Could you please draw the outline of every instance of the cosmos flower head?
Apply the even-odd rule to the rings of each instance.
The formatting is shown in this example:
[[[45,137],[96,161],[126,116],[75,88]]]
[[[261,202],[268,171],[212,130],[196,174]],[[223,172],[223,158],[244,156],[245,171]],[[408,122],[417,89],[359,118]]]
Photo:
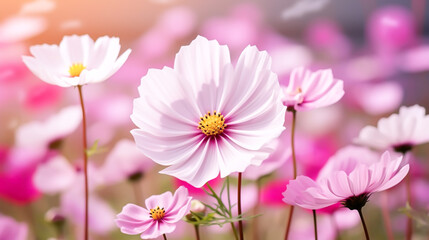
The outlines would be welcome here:
[[[13,219],[10,217],[4,215],[0,215],[0,239],[6,239],[23,240],[27,239],[28,235],[28,227],[26,223],[21,223],[17,222]]]
[[[429,142],[429,115],[425,115],[425,108],[418,105],[416,105],[409,107],[401,107],[398,114],[393,114],[387,118],[383,118],[378,121],[377,127],[369,126],[364,127],[360,132],[358,138],[354,140],[356,143],[381,150],[393,149],[397,152],[407,152],[417,145]]]
[[[344,94],[343,85],[343,81],[334,78],[331,69],[320,70],[313,72],[302,67],[300,67],[292,70],[289,83],[287,87],[283,87],[283,101],[285,105],[299,111],[328,106],[335,103],[341,99]]]
[[[188,192],[185,187],[181,186],[176,191],[173,196],[171,192],[166,192],[160,195],[154,195],[146,199],[145,204],[147,209],[141,207],[133,204],[128,204],[124,206],[121,212],[117,216],[116,222],[122,233],[133,235],[140,234],[141,239],[151,239],[156,238],[164,234],[170,233],[174,231],[177,223],[187,214],[188,214],[191,207],[191,202],[192,198],[188,196]]]
[[[341,170],[332,171],[330,175],[315,181],[305,176],[300,176],[295,180],[291,180],[288,185],[286,190],[283,194],[284,197],[283,202],[293,205],[297,205],[304,208],[313,210],[327,207],[340,202],[349,209],[358,209],[363,207],[372,193],[386,190],[398,184],[407,174],[409,170],[409,164],[403,165],[402,156],[395,159],[391,159],[389,152],[385,152],[381,157],[381,161],[368,165],[363,163],[357,164],[351,172],[347,173]]]
[[[31,46],[30,51],[33,56],[23,56],[23,61],[31,71],[39,78],[47,83],[64,87],[83,85],[91,83],[101,82],[107,79],[111,76],[123,65],[131,51],[130,49],[126,50],[122,55],[118,57],[120,50],[119,38],[105,36],[98,38],[95,42],[87,35],[78,36],[74,35],[71,36],[65,36],[59,45],[50,45],[46,44]]]
[[[66,158],[61,155],[57,155],[52,157],[45,162],[39,165],[33,176],[33,181],[38,190],[49,195],[60,194],[59,210],[64,216],[74,224],[82,227],[84,223],[84,200],[84,188],[82,184],[84,180],[83,171],[79,168],[70,164]],[[102,187],[103,180],[99,171],[96,167],[91,164],[88,167],[89,173],[89,204],[91,207],[88,212],[89,216],[89,228],[92,233],[105,234],[114,228],[114,211],[105,200],[97,196],[95,189]]]
[[[276,76],[271,70],[271,60],[266,52],[262,52],[253,46],[248,46],[241,54],[235,67],[231,63],[228,47],[219,45],[218,41],[210,41],[199,35],[189,46],[182,47],[175,59],[174,68],[150,69],[145,77],[143,77],[139,89],[140,98],[135,99],[133,112],[131,118],[138,128],[131,131],[137,145],[143,153],[157,163],[168,167],[160,172],[168,174],[187,182],[196,187],[200,187],[210,180],[219,176],[224,177],[234,172],[243,172],[249,165],[259,165],[274,149],[269,146],[272,140],[278,137],[284,129],[284,120],[285,108],[281,102],[280,87]]]

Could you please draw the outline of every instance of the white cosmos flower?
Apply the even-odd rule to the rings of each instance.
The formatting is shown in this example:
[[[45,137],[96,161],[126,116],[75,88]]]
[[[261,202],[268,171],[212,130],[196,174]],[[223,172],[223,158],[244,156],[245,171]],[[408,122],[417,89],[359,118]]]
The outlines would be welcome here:
[[[398,152],[407,152],[413,147],[417,145],[429,142],[429,115],[426,115],[425,108],[418,105],[408,107],[402,106],[399,111],[399,114],[393,114],[387,118],[383,118],[378,121],[377,127],[369,126],[364,127],[360,132],[358,138],[354,140],[356,143],[377,149],[383,150],[391,148]]]
[[[131,51],[130,49],[126,50],[120,57],[119,55],[120,49],[119,38],[106,36],[98,38],[95,42],[87,35],[79,36],[73,35],[71,36],[65,36],[59,45],[52,45],[44,44],[30,47],[30,51],[33,56],[23,56],[23,61],[32,72],[39,78],[47,83],[64,87],[82,85],[104,81],[115,73],[124,63],[128,57]]]
[[[168,166],[160,172],[171,175],[198,187],[215,178],[220,174],[223,178],[234,172],[242,172],[250,165],[259,165],[274,150],[267,145],[283,131],[285,109],[281,100],[281,90],[276,76],[271,69],[271,59],[267,53],[259,51],[255,46],[248,46],[242,53],[234,67],[231,62],[228,47],[219,45],[218,41],[210,41],[200,35],[188,46],[182,47],[175,59],[174,68],[150,69],[145,77],[143,77],[139,89],[140,98],[135,99],[133,113],[131,117],[138,129],[131,130],[137,145],[144,154],[159,164]]]

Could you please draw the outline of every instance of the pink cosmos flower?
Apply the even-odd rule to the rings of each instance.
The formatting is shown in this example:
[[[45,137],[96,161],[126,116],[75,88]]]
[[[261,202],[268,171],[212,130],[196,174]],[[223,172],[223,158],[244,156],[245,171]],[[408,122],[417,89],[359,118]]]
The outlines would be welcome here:
[[[73,35],[71,36],[65,36],[59,45],[41,45],[31,46],[30,51],[34,56],[23,56],[23,61],[31,71],[40,79],[50,84],[66,87],[82,85],[104,81],[112,75],[123,65],[131,51],[130,49],[126,50],[118,59],[120,49],[119,38],[110,38],[106,36],[97,39],[95,42],[87,35],[79,36]]]
[[[78,226],[83,226],[84,222],[84,209],[85,205],[84,200],[84,191],[83,184],[84,178],[82,170],[73,166],[61,155],[56,155],[44,163],[40,164],[33,177],[34,185],[42,192],[49,194],[60,194],[60,212]],[[103,181],[99,171],[93,166],[89,164],[89,189],[90,193],[89,200],[89,227],[90,231],[100,234],[105,234],[114,228],[114,212],[107,202],[98,197],[94,191],[96,187],[100,187]]]
[[[333,205],[339,202],[350,209],[359,209],[363,207],[372,193],[386,190],[396,185],[407,175],[409,168],[408,164],[402,166],[402,156],[395,159],[391,159],[390,154],[386,151],[382,156],[380,161],[370,165],[363,164],[357,164],[355,168],[349,173],[342,171],[333,171],[330,175],[320,179],[316,182],[305,176],[300,176],[295,180],[291,180],[286,190],[283,194],[284,198],[283,201],[287,203],[309,209],[318,209]]]
[[[9,217],[2,215],[0,215],[0,239],[20,240],[24,240],[27,239],[28,235],[28,228],[26,224],[24,223],[19,223],[17,222],[13,219]]]
[[[44,121],[35,121],[27,123],[19,127],[15,135],[15,147],[21,148],[39,150],[46,150],[56,141],[61,139],[75,131],[82,121],[82,115],[80,106],[74,105],[65,108]]]
[[[121,212],[117,216],[116,223],[123,233],[132,235],[139,234],[142,239],[149,239],[156,238],[164,234],[173,232],[176,227],[176,223],[182,219],[189,211],[191,206],[191,197],[188,196],[188,190],[182,186],[177,189],[173,196],[171,192],[166,192],[160,195],[154,195],[145,200],[146,209],[133,204],[128,204],[124,206]]]
[[[135,145],[131,140],[123,139],[117,143],[109,155],[108,155],[104,164],[101,168],[100,171],[103,177],[105,183],[110,184],[118,182],[124,180],[128,179],[136,174],[141,174],[143,175],[153,167],[154,163],[148,158],[141,154],[141,153]]]
[[[329,69],[312,72],[302,67],[293,69],[288,86],[283,88],[283,101],[286,106],[295,108],[297,110],[305,110],[323,107],[333,104],[340,100],[344,94],[343,85],[343,81],[334,78],[331,70]]]
[[[393,114],[387,118],[383,118],[378,121],[377,127],[371,126],[366,126],[360,131],[359,136],[355,141],[360,144],[375,148],[376,149],[384,150],[392,147],[396,152],[405,152],[410,150],[413,146],[424,143],[429,142],[429,132],[428,128],[429,124],[429,115],[425,115],[425,109],[419,105],[415,105],[410,107],[401,107],[398,114]]]
[[[276,151],[272,152],[268,158],[262,162],[262,164],[258,166],[253,165],[249,166],[243,174],[243,177],[247,179],[256,180],[261,177],[265,175],[269,174],[273,172],[285,164],[287,160],[289,160],[291,156],[291,149],[289,146],[289,142],[290,136],[288,132],[284,131],[278,138],[273,141],[273,146]]]
[[[258,51],[256,47],[247,47],[241,55],[235,68],[231,63],[228,48],[220,45],[217,41],[210,41],[199,35],[189,46],[182,47],[175,59],[174,69],[165,67],[161,70],[151,69],[141,82],[139,89],[140,98],[135,99],[132,119],[138,128],[131,131],[138,146],[144,154],[159,164],[170,166],[160,172],[181,179],[196,187],[200,187],[210,180],[215,178],[220,174],[223,178],[234,172],[242,172],[250,165],[259,165],[274,150],[268,144],[283,132],[285,109],[281,102],[280,89],[276,75],[270,70],[271,60],[267,53]]]

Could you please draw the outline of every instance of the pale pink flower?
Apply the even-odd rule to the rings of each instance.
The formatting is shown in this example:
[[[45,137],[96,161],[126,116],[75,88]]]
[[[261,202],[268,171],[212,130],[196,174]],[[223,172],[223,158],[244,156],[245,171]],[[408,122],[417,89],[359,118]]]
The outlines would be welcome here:
[[[263,161],[261,165],[257,166],[253,165],[249,166],[243,174],[243,177],[247,179],[256,180],[261,177],[265,175],[269,174],[273,172],[285,164],[287,160],[289,160],[291,156],[291,149],[288,144],[289,144],[290,135],[285,130],[278,138],[273,141],[273,146],[275,151],[271,153],[267,159]]]
[[[66,107],[56,114],[43,121],[35,121],[24,124],[18,128],[15,134],[15,146],[19,148],[39,150],[45,150],[49,148],[50,144],[53,144],[55,141],[60,140],[75,131],[82,121],[82,115],[80,107],[79,105]]]
[[[137,145],[144,154],[159,164],[170,166],[160,172],[179,178],[199,188],[220,174],[222,178],[234,172],[242,172],[250,165],[259,165],[274,150],[267,145],[283,131],[285,109],[281,102],[280,89],[276,75],[270,70],[271,60],[267,53],[258,51],[256,47],[247,47],[241,55],[235,68],[231,63],[228,48],[220,45],[217,41],[210,41],[200,35],[188,46],[182,47],[176,56],[174,68],[152,69],[143,77],[139,88],[140,98],[135,99],[132,119],[139,129],[131,130]]]
[[[17,222],[13,219],[7,216],[1,215],[0,216],[0,239],[4,239],[4,240],[8,239],[12,240],[23,240],[27,239],[28,235],[28,228],[26,224],[24,223],[19,223]]]
[[[85,206],[83,181],[84,181],[83,171],[79,168],[72,166],[61,154],[53,157],[44,163],[40,164],[35,173],[33,179],[35,186],[41,191],[48,194],[61,194],[60,199],[60,210],[70,221],[79,226],[84,226],[84,210]],[[90,193],[88,202],[89,206],[89,228],[92,233],[105,234],[114,228],[114,212],[107,202],[104,201],[95,194],[95,188],[100,187],[103,181],[98,170],[92,165],[88,165],[89,175],[89,189]]]
[[[334,171],[328,176],[320,179],[316,182],[305,176],[300,176],[295,180],[291,180],[286,190],[283,194],[284,198],[284,202],[294,205],[309,209],[320,209],[340,202],[347,207],[351,209],[357,209],[363,207],[372,193],[386,190],[398,184],[407,174],[409,170],[409,164],[403,166],[402,157],[395,159],[391,159],[390,154],[386,151],[382,156],[380,161],[370,165],[362,164],[357,164],[353,171],[347,173],[344,171]]]
[[[124,180],[128,179],[132,176],[136,174],[141,174],[143,175],[151,169],[154,165],[153,161],[141,154],[133,141],[124,139],[117,143],[109,155],[108,155],[104,164],[101,168],[100,171],[104,179],[104,183],[109,184],[118,182]]]
[[[401,107],[398,114],[393,114],[387,118],[383,118],[378,121],[377,127],[369,126],[364,127],[360,132],[358,137],[355,141],[360,144],[377,149],[384,150],[391,148],[398,152],[405,152],[410,150],[413,146],[429,142],[429,115],[425,115],[425,109],[419,105],[415,105],[410,107]]]
[[[343,85],[343,81],[334,78],[331,69],[320,70],[313,72],[302,67],[293,69],[288,86],[283,88],[283,101],[286,106],[295,108],[297,110],[305,110],[323,107],[333,104],[340,100],[344,94]]]
[[[363,147],[352,146],[348,146],[339,150],[331,157],[329,159],[325,164],[318,174],[317,178],[318,180],[329,177],[333,172],[339,171],[343,171],[347,174],[349,174],[360,164],[364,164],[368,166],[375,163],[379,160],[380,156],[376,153],[368,149]]]
[[[174,231],[178,222],[189,212],[191,205],[191,197],[188,196],[188,192],[186,188],[181,186],[177,190],[173,196],[171,192],[166,192],[160,195],[154,195],[145,200],[146,209],[133,204],[128,204],[124,206],[121,212],[117,216],[116,222],[122,233],[133,235],[140,234],[141,239],[151,239]]]
[[[64,87],[83,85],[90,83],[102,82],[107,79],[117,71],[123,65],[131,51],[130,49],[126,50],[122,55],[118,57],[120,49],[119,38],[114,37],[110,38],[106,36],[98,38],[95,42],[87,35],[79,36],[74,35],[70,36],[65,36],[59,45],[48,45],[46,44],[33,46],[29,49],[33,56],[23,56],[23,61],[32,72],[39,78],[47,83]]]

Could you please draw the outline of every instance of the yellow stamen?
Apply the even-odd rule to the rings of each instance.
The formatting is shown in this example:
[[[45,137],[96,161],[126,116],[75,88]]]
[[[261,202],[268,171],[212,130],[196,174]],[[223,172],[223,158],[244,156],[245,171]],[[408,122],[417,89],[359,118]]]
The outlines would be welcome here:
[[[85,68],[86,70],[86,67],[81,63],[75,63],[70,66],[69,71],[71,77],[79,77],[81,73]]]
[[[205,116],[200,118],[199,127],[198,127],[205,135],[210,136],[215,136],[221,134],[227,126],[225,123],[225,121],[224,117],[221,113],[217,113],[215,110],[212,115],[209,111]]]
[[[163,218],[165,216],[165,212],[164,208],[160,208],[158,205],[157,208],[151,209],[150,210],[150,217],[155,220],[159,220]]]

